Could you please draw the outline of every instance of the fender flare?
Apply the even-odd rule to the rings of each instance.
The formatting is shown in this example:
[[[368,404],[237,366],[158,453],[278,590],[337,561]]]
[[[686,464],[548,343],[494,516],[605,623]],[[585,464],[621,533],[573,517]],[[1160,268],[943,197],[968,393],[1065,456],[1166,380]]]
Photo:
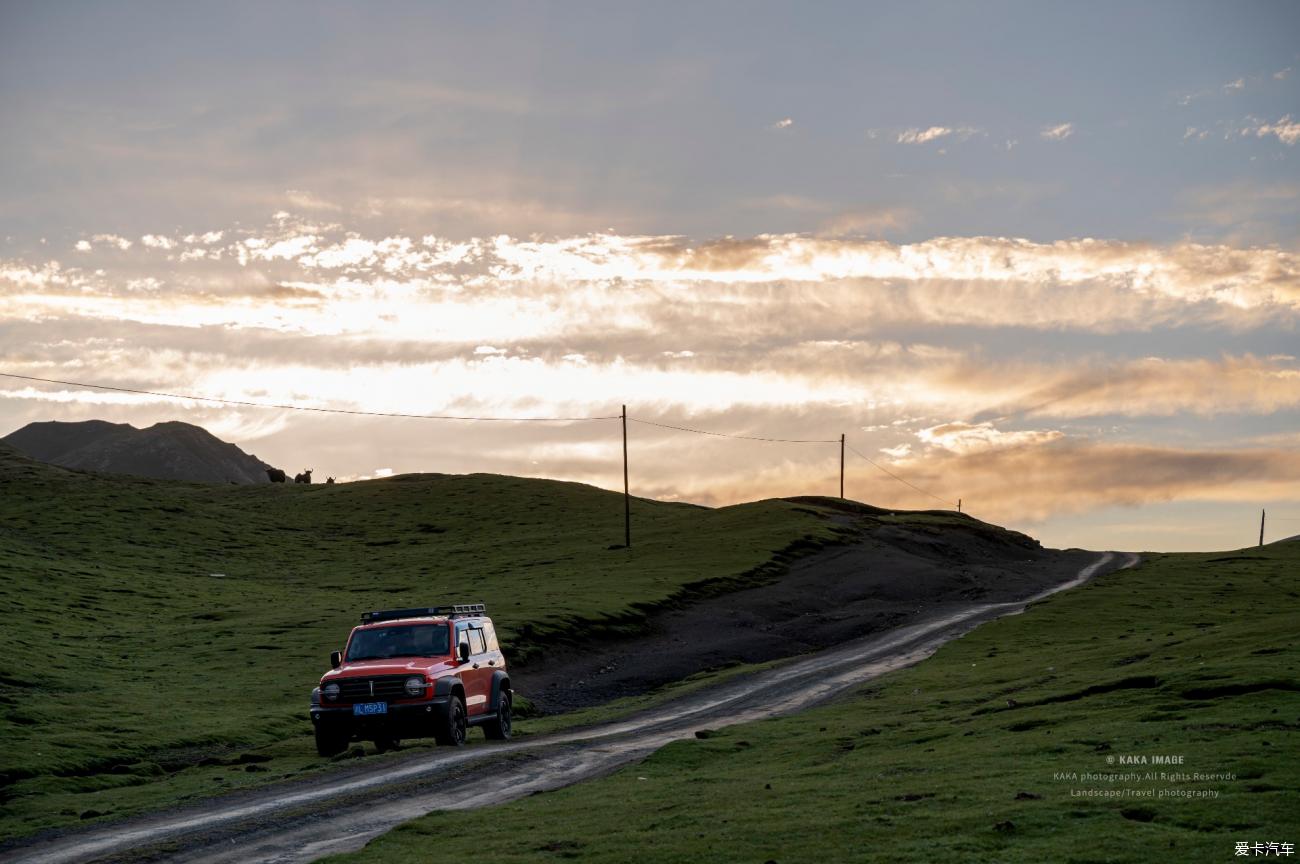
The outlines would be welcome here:
[[[507,672],[503,670],[498,670],[493,672],[488,706],[489,713],[495,713],[499,706],[500,694],[503,689],[507,691],[511,690],[510,680]]]
[[[433,697],[448,697],[459,689],[461,698],[464,701],[464,688],[461,679],[454,674],[435,679]]]

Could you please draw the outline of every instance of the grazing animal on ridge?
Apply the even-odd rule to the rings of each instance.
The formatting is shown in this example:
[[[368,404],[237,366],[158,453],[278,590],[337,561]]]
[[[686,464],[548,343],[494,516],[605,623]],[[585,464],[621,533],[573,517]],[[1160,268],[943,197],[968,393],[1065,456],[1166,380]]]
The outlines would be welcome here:
[[[268,468],[266,471],[269,481],[273,483],[285,483],[287,480],[287,476],[284,470],[276,468]]]
[[[313,469],[308,469],[304,472],[295,476],[294,479],[295,484],[312,484],[311,476]]]
[[[331,476],[329,477],[328,477],[326,481],[325,480],[326,485],[333,485],[335,482],[335,478]]]

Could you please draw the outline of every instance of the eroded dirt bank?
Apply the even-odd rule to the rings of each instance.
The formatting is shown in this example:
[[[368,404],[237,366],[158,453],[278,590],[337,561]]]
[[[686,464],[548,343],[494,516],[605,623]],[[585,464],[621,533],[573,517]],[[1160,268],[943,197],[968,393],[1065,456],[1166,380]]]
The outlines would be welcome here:
[[[893,519],[889,512],[853,502],[819,499],[790,499],[836,509],[836,520],[855,529],[855,540],[816,552],[795,562],[783,576],[769,584],[695,602],[684,608],[653,614],[646,635],[618,640],[585,640],[577,633],[573,643],[552,648],[540,662],[512,669],[513,685],[543,712],[561,712],[642,693],[701,671],[739,663],[762,662],[824,649],[975,603],[1000,603],[1021,600],[1073,577],[1096,553],[1044,549],[1030,537],[948,513],[933,525],[909,513],[907,521]]]

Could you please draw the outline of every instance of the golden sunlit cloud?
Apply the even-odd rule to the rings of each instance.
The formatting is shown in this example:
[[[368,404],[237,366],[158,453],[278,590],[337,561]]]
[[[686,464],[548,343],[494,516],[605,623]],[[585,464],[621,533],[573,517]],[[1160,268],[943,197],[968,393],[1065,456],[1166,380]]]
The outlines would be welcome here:
[[[1019,355],[951,336],[954,328],[1085,334],[1096,340],[1211,325],[1238,332],[1300,320],[1300,258],[1279,250],[1180,243],[1166,246],[1087,239],[1042,243],[1006,238],[941,238],[905,244],[851,237],[772,235],[694,243],[675,236],[590,235],[545,239],[496,236],[453,242],[432,235],[371,237],[281,212],[261,230],[221,227],[187,233],[83,236],[60,258],[0,260],[0,312],[6,372],[239,400],[398,413],[515,416],[608,416],[627,403],[637,418],[740,434],[829,441],[846,431],[856,446],[944,498],[980,499],[989,518],[1031,518],[1114,503],[1264,492],[1294,473],[1292,461],[1276,448],[1225,452],[1104,444],[1102,427],[1078,427],[1083,419],[1272,414],[1300,410],[1300,366],[1292,355],[1225,354],[1215,357],[1108,356],[1105,352]],[[638,426],[633,434],[645,494],[714,503],[835,488],[836,453],[822,446],[756,452]],[[423,455],[415,467],[490,469],[611,484],[612,430],[578,424],[540,431],[475,430],[479,451],[463,445],[464,429],[427,434],[404,425],[393,432],[393,450]],[[312,439],[327,447],[339,422],[246,408],[228,412],[200,402],[0,382],[0,401],[35,420],[53,404],[74,416],[184,416],[245,443]],[[865,464],[849,471],[878,504],[936,507]],[[372,476],[373,464],[351,456],[336,476]],[[1241,469],[1241,484],[1229,493],[1223,465]]]

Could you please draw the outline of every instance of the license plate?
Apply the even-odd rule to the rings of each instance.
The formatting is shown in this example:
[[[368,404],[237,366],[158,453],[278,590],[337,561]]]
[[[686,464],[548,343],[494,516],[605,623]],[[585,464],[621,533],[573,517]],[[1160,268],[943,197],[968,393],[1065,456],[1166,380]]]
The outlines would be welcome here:
[[[372,702],[370,703],[364,703],[354,704],[353,709],[354,716],[363,716],[382,715],[387,713],[387,702]]]

